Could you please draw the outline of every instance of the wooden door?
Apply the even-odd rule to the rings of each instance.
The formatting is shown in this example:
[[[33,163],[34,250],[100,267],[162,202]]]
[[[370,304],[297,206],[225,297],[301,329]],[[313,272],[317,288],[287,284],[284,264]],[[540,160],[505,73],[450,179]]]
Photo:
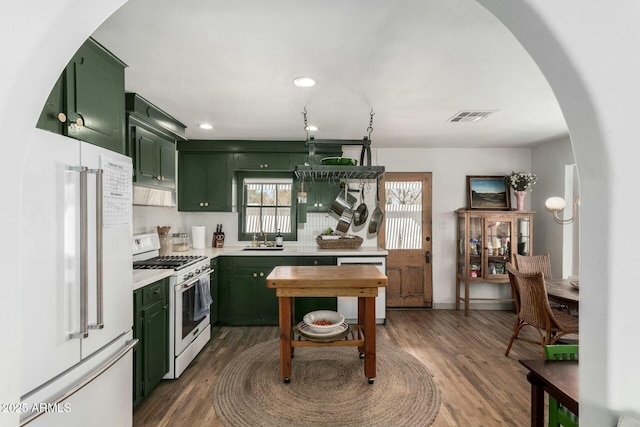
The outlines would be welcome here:
[[[388,250],[387,267],[388,284],[386,292],[387,308],[415,308],[432,307],[432,268],[431,261],[432,241],[431,237],[432,225],[432,180],[431,173],[414,172],[416,173],[385,173],[379,187],[380,205],[386,215],[378,235],[379,246]]]

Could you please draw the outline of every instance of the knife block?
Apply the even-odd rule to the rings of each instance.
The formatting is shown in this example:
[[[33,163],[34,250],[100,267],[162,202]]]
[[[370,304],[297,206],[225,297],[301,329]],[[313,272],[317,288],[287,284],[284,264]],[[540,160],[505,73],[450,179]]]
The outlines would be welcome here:
[[[223,248],[224,244],[225,237],[225,233],[223,232],[215,232],[213,235],[212,247],[217,248]]]

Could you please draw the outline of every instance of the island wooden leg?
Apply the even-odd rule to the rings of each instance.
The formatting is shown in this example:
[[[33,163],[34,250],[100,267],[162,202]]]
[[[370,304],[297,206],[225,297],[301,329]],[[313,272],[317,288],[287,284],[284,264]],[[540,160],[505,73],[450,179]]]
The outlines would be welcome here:
[[[363,297],[358,297],[357,324],[362,326],[364,329],[365,318],[365,298]],[[358,351],[362,358],[365,352],[365,347],[363,346],[358,346]]]
[[[376,340],[375,297],[366,297],[364,300],[364,338],[365,350],[364,369],[365,375],[368,379],[371,385],[376,375]]]
[[[292,312],[292,297],[279,297],[279,315],[280,337],[280,365],[281,375],[285,383],[289,383],[291,375],[291,364],[292,348],[291,344]]]

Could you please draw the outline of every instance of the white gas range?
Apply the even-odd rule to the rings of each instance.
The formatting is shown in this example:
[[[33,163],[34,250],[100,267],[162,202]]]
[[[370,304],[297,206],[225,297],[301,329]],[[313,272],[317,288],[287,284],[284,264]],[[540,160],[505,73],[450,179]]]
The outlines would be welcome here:
[[[179,377],[210,339],[211,333],[209,307],[211,301],[209,276],[211,272],[209,258],[205,256],[187,255],[159,255],[160,242],[157,233],[151,233],[133,236],[133,269],[170,269],[174,270],[170,277],[169,308],[169,352],[171,359],[169,365],[169,372],[162,378],[167,379],[175,379]]]

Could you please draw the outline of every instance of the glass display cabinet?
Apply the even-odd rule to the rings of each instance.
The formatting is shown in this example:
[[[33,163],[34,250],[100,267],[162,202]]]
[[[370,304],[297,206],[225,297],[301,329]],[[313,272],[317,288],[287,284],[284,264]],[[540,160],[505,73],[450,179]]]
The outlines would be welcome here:
[[[503,211],[469,210],[461,208],[457,210],[456,287],[456,309],[460,310],[461,301],[464,305],[465,315],[469,315],[469,303],[473,300],[484,300],[512,302],[514,298],[470,298],[470,285],[476,283],[493,283],[500,284],[509,283],[508,275],[505,267],[507,262],[515,263],[513,254],[532,255],[533,212],[527,211]],[[464,295],[461,295],[461,288],[464,284]]]

